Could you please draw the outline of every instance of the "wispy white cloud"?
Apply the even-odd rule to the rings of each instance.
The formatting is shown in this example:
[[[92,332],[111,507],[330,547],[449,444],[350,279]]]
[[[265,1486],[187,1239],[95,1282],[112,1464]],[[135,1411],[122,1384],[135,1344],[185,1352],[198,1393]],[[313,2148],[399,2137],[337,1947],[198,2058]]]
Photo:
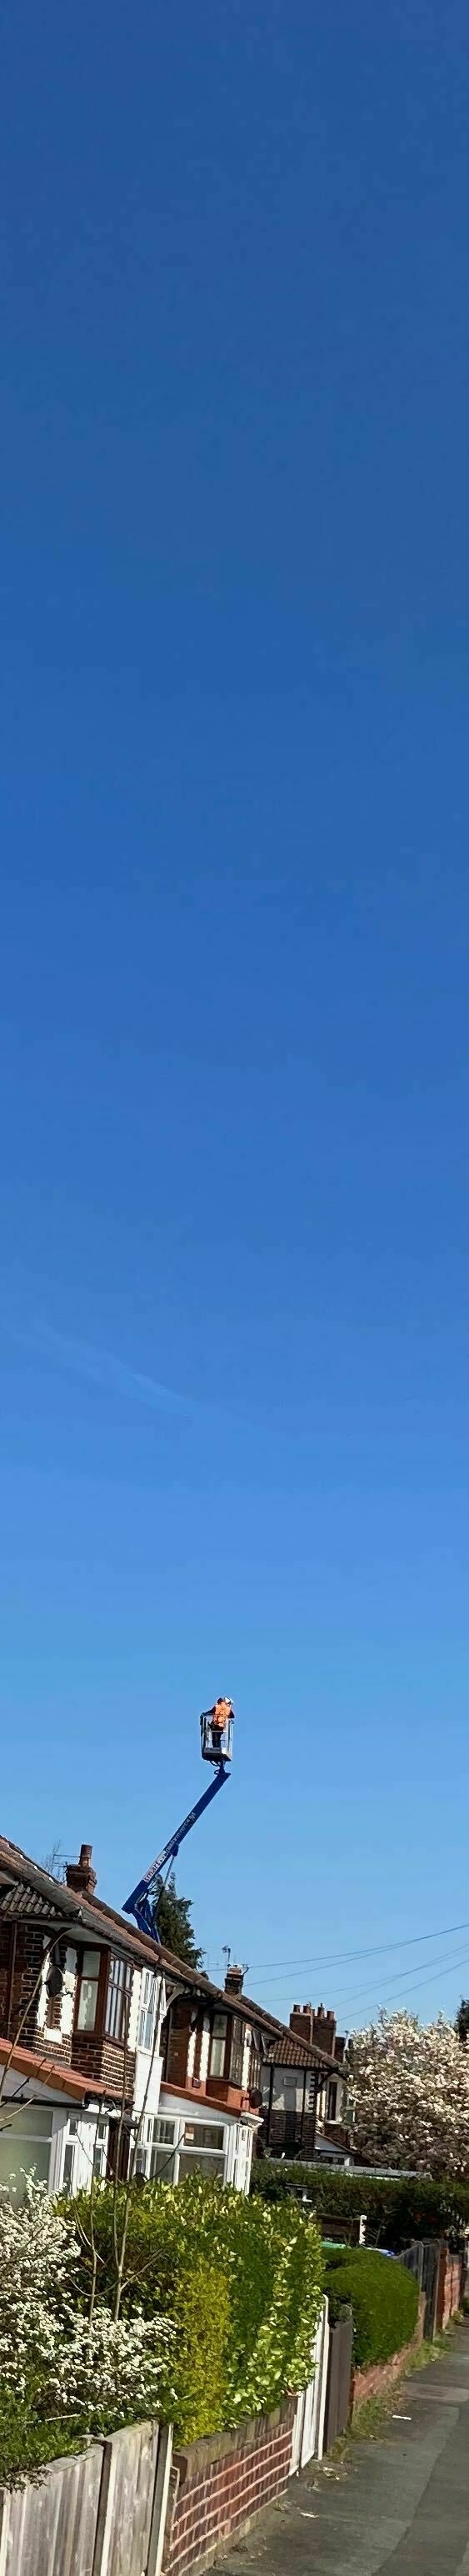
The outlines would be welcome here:
[[[42,1350],[44,1357],[101,1389],[138,1402],[152,1410],[195,1420],[208,1413],[211,1408],[189,1395],[177,1391],[147,1374],[137,1370],[110,1351],[64,1334],[39,1320],[32,1328],[32,1337],[37,1348]]]

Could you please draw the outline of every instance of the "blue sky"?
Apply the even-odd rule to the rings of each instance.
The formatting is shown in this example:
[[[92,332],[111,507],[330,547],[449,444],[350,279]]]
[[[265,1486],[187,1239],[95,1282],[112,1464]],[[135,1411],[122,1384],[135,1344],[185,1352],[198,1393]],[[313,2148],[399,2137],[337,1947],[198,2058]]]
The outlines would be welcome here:
[[[298,1993],[337,2001],[341,2024],[362,2020],[381,1998],[452,2010],[469,1978],[465,1851],[468,1792],[468,819],[469,49],[462,5],[317,6],[136,3],[130,13],[24,4],[3,26],[2,955],[1,1575],[3,1647],[2,1828],[38,1854],[93,1839],[101,1891],[118,1903],[199,1788],[197,1711],[221,1688],[238,1710],[234,1780],[187,1850],[180,1874],[214,1973],[228,1941],[271,2006],[285,2012]]]

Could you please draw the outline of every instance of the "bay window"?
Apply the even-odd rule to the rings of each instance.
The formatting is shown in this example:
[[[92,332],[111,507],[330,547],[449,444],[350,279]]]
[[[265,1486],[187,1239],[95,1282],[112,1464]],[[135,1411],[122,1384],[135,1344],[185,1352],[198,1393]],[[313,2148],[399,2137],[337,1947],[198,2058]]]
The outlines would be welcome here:
[[[252,2033],[249,2072],[249,2089],[253,2092],[260,2092],[261,2088],[262,2068],[260,2035],[257,2028],[253,2028]]]
[[[77,2030],[86,2032],[94,2031],[96,2023],[101,1954],[97,1948],[85,1948],[82,1954],[76,2022]]]
[[[227,2014],[222,2012],[214,2012],[210,2050],[209,2071],[210,2077],[217,2078],[222,2078],[225,2070],[225,2061],[227,2026]]]
[[[140,2049],[150,2051],[153,2046],[155,2019],[156,1997],[156,1978],[151,1970],[143,1970],[141,1982],[140,2005],[138,2031],[138,2045]]]
[[[127,2035],[128,2025],[128,2016],[132,1978],[132,1964],[113,1956],[110,1962],[106,2003],[105,2024],[106,2035],[118,2043],[123,2043]]]
[[[233,2016],[231,2032],[230,2067],[230,2080],[232,2084],[241,2087],[243,2080],[244,2041],[244,2025],[239,2017]]]

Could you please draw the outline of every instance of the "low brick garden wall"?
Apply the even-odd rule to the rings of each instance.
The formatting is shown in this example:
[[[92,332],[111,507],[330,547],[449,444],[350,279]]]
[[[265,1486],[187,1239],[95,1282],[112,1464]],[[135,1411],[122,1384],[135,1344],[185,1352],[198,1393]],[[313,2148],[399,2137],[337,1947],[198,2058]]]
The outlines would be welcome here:
[[[460,2254],[451,2250],[447,2245],[443,2244],[441,2250],[436,2310],[436,2324],[437,2330],[445,2329],[449,2323],[453,2314],[459,2309],[464,2289],[464,2268]]]
[[[185,2576],[186,2570],[208,2566],[224,2540],[248,2527],[253,2515],[285,2491],[289,2478],[296,2396],[287,2397],[272,2414],[247,2421],[234,2430],[207,2437],[174,2454],[163,2563],[167,2576]]]
[[[374,2364],[363,2370],[358,2369],[352,2376],[350,2416],[351,2420],[362,2406],[374,2397],[381,2398],[405,2372],[407,2366],[423,2340],[425,2301],[424,2295],[420,2293],[418,2320],[414,2335],[410,2342],[387,2361]]]

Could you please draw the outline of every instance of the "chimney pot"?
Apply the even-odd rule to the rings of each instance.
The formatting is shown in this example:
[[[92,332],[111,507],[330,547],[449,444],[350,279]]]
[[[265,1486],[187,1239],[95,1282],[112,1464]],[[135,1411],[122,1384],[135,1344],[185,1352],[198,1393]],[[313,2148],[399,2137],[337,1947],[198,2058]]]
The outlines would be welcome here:
[[[97,1884],[97,1875],[92,1866],[92,1844],[82,1843],[80,1850],[79,1860],[75,1862],[71,1861],[66,1863],[66,1884],[74,1892],[92,1896]]]
[[[333,2056],[334,2050],[336,2025],[334,2012],[320,2004],[316,2007],[309,2003],[304,2005],[295,2004],[290,2015],[290,2028],[310,2044],[319,2046],[328,2054]]]
[[[234,1964],[228,1967],[225,1979],[225,1990],[228,1995],[234,1996],[242,1993],[245,1971],[243,1966]]]

